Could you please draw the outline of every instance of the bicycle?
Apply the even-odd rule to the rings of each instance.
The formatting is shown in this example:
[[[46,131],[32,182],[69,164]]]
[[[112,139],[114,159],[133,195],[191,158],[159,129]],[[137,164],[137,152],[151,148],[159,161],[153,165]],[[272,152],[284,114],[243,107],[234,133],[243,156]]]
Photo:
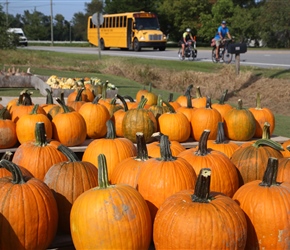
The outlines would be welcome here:
[[[228,47],[233,41],[233,39],[223,39],[219,48],[219,59],[217,59],[216,56],[216,44],[214,39],[212,39],[212,40],[211,46],[213,47],[212,52],[212,61],[215,63],[219,62],[219,60],[220,58],[224,63],[229,64],[232,60],[233,55],[228,52]]]
[[[181,61],[185,59],[185,58],[189,58],[187,59],[193,61],[197,56],[196,41],[193,40],[189,40],[187,45],[184,50],[184,57],[182,57],[182,48],[179,48],[178,55],[178,56]]]

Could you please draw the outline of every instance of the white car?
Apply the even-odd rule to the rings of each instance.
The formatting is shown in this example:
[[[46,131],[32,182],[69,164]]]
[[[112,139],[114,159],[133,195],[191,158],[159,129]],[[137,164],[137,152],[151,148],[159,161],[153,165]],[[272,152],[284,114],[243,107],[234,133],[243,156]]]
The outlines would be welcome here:
[[[23,46],[27,46],[28,44],[27,39],[22,29],[20,28],[9,28],[7,31],[11,33],[17,34],[19,37],[19,45]]]

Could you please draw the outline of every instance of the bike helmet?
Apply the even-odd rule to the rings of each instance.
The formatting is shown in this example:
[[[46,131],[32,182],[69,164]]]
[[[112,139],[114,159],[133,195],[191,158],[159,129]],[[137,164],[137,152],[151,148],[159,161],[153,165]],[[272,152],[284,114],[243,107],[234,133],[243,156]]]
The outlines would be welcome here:
[[[191,30],[192,29],[188,28],[187,27],[186,32],[191,32]]]

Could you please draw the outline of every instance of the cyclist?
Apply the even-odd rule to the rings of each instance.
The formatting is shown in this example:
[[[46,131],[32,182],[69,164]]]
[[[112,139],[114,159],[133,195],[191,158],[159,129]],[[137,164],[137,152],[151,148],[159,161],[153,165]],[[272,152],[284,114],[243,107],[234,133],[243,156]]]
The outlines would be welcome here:
[[[182,58],[184,58],[184,55],[185,47],[188,43],[189,39],[190,40],[194,41],[195,40],[192,35],[191,33],[191,29],[189,28],[187,28],[185,32],[183,34],[182,38],[180,39],[180,43],[182,47]]]
[[[226,36],[230,39],[231,39],[231,35],[230,34],[229,29],[226,25],[226,21],[222,21],[220,26],[219,26],[216,34],[214,38],[214,39],[216,43],[216,60],[219,61],[219,49],[222,41]]]

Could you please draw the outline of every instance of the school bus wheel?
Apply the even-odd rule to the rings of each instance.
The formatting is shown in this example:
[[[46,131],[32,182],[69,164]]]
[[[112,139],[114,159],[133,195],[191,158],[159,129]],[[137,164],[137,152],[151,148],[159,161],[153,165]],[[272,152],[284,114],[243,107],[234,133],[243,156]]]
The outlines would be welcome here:
[[[140,44],[139,46],[139,42],[137,38],[135,38],[133,43],[134,47],[134,51],[140,51],[141,49]]]

